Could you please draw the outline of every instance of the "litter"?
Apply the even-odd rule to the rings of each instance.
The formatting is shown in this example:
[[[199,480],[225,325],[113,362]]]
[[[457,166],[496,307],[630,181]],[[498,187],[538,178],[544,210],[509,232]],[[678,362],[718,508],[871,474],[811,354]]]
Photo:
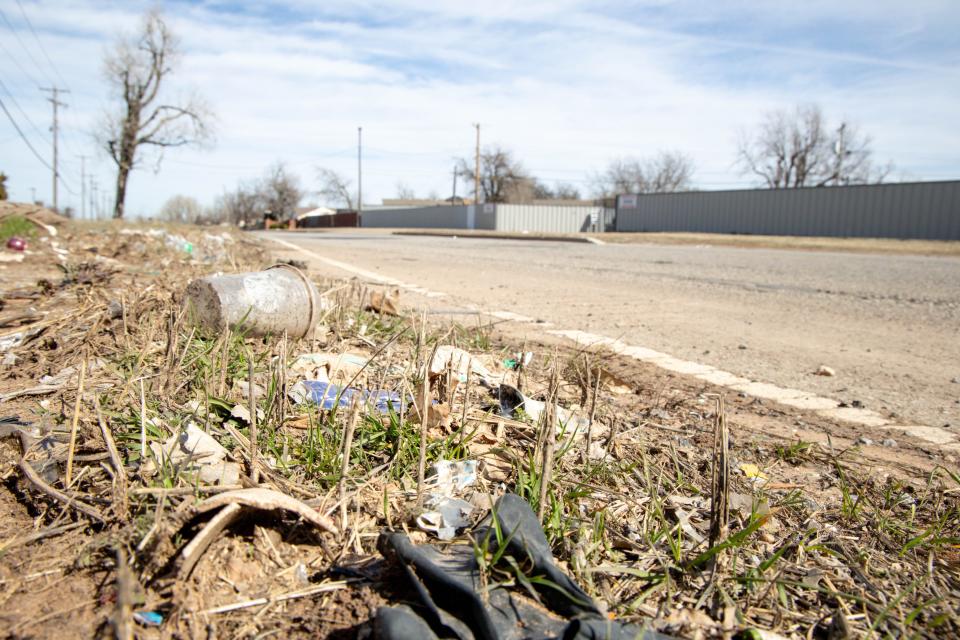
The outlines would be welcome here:
[[[533,356],[533,352],[522,352],[520,353],[516,353],[514,356],[503,361],[504,366],[508,369],[513,370],[528,366],[531,361]]]
[[[367,356],[353,353],[333,354],[327,353],[310,353],[299,356],[289,367],[289,372],[299,378],[329,382],[330,381],[340,384],[349,382],[368,364],[369,360]]]
[[[768,478],[767,474],[760,470],[760,469],[756,464],[748,463],[741,463],[739,466],[740,470],[744,473],[747,478],[756,481],[766,481]]]
[[[317,380],[304,380],[298,382],[291,387],[288,393],[291,399],[297,404],[303,404],[310,402],[319,405],[320,409],[330,410],[336,407],[350,407],[355,400],[365,404],[372,404],[378,413],[400,412],[403,401],[398,393],[384,390],[374,391],[363,390],[351,387],[342,387],[329,382]]]
[[[471,524],[470,516],[476,508],[473,504],[453,496],[476,483],[477,475],[477,464],[476,460],[460,461],[438,460],[433,467],[434,474],[428,479],[431,489],[424,503],[428,510],[423,512],[417,519],[417,524],[422,530],[435,533],[440,540],[450,540],[454,538],[457,530],[467,527]]]
[[[158,626],[162,625],[164,618],[159,612],[151,611],[138,611],[133,613],[133,617],[135,621],[145,626]]]
[[[384,532],[378,542],[378,550],[387,558],[399,564],[412,589],[409,593],[419,605],[417,612],[407,607],[380,607],[375,613],[372,636],[381,640],[413,637],[506,638],[519,637],[516,630],[523,629],[523,638],[574,638],[584,640],[592,638],[664,640],[667,636],[607,618],[589,596],[556,565],[548,541],[530,506],[520,497],[508,493],[498,501],[492,513],[474,530],[475,545],[448,545],[442,550],[430,545],[415,545],[404,532]],[[497,556],[503,566],[523,564],[526,573],[541,578],[525,584],[526,590],[511,590],[507,583],[486,582],[478,564],[477,549],[485,549]]]
[[[374,292],[370,294],[370,298],[365,308],[381,314],[395,316],[399,315],[398,307],[399,301],[399,290],[394,290],[392,293]]]
[[[20,237],[16,236],[11,236],[8,240],[6,244],[6,248],[13,251],[22,252],[27,249],[27,244],[26,240]]]
[[[201,481],[208,484],[234,485],[238,483],[240,474],[240,464],[225,460],[228,454],[227,450],[208,434],[202,431],[191,421],[181,433],[175,434],[162,444],[152,442],[150,446],[154,458],[146,461],[144,467],[145,474],[155,472],[157,464],[185,465],[186,469],[196,468]]]
[[[442,345],[437,347],[431,361],[430,370],[431,375],[436,376],[444,374],[451,367],[459,382],[466,382],[468,371],[484,380],[489,380],[492,376],[491,372],[486,368],[482,362],[465,350],[449,345]]]
[[[192,309],[194,322],[201,327],[214,331],[224,331],[227,327],[250,336],[279,335],[285,332],[291,337],[302,338],[309,334],[316,326],[321,308],[320,296],[314,286],[301,271],[288,265],[276,265],[264,271],[227,275],[210,276],[192,281],[186,289],[185,304]]]
[[[507,384],[500,384],[497,390],[497,395],[499,403],[500,415],[513,418],[516,410],[520,409],[535,422],[539,421],[546,409],[546,403],[529,398],[513,387]],[[569,434],[576,434],[586,430],[589,424],[589,419],[556,404],[555,415],[558,429]]]

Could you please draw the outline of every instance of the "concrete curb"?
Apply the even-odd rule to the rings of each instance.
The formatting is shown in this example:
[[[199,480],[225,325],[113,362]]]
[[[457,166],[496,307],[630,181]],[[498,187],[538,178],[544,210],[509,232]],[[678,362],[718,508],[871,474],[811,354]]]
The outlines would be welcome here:
[[[406,236],[424,236],[462,238],[504,240],[548,241],[559,242],[584,243],[606,245],[602,240],[587,236],[573,236],[500,232],[480,232],[467,230],[447,231],[434,231],[404,230],[402,231],[393,231],[391,235]]]

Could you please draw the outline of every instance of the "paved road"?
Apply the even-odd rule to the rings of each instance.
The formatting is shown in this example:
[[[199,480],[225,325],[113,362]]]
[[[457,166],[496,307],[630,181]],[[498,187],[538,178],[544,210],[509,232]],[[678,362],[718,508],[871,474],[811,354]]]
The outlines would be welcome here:
[[[960,259],[695,246],[615,245],[404,236],[358,233],[273,234],[324,256],[448,295],[433,304],[445,308],[457,305],[506,310],[552,322],[558,327],[600,334],[727,370],[747,378],[802,389],[862,405],[907,424],[913,423],[960,429]],[[822,364],[837,370],[835,378],[812,375]],[[333,276],[349,275],[331,266],[315,265]]]

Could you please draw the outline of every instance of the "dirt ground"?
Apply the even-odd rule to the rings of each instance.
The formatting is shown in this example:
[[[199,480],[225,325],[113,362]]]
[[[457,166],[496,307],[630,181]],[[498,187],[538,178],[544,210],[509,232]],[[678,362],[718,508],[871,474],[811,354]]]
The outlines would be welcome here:
[[[784,638],[898,636],[949,637],[960,632],[960,510],[958,465],[929,444],[898,436],[895,445],[858,442],[858,429],[603,352],[588,351],[502,322],[441,313],[420,314],[428,299],[405,294],[397,300],[375,283],[327,278],[301,263],[327,300],[317,333],[310,340],[248,337],[232,332],[204,336],[181,312],[184,283],[203,274],[259,269],[291,256],[221,230],[62,226],[56,241],[39,231],[24,262],[4,264],[0,340],[23,333],[0,367],[0,418],[20,418],[0,425],[0,628],[7,637],[354,637],[367,632],[379,606],[416,602],[406,572],[376,548],[381,531],[406,531],[414,545],[471,545],[500,590],[538,576],[506,575],[466,531],[448,544],[417,528],[418,445],[428,469],[439,460],[477,460],[476,497],[516,493],[536,510],[556,561],[611,618],[684,638],[719,638],[752,633]],[[287,392],[306,373],[294,362],[304,353],[361,354],[370,368],[351,375],[331,369],[341,384],[395,390],[411,404],[388,418],[368,407],[337,412],[291,401]],[[509,416],[477,380],[454,384],[453,365],[418,387],[416,373],[444,343],[462,348],[493,374],[548,407],[561,406],[591,426],[578,436],[521,412]],[[198,423],[242,470],[237,486],[200,480],[196,459],[152,469],[140,451],[187,432]],[[268,491],[287,506],[262,509],[214,502],[235,499],[241,488]],[[419,422],[418,394],[427,393],[428,420]],[[23,442],[37,428],[52,448]],[[723,518],[710,505],[722,503],[730,509]]]

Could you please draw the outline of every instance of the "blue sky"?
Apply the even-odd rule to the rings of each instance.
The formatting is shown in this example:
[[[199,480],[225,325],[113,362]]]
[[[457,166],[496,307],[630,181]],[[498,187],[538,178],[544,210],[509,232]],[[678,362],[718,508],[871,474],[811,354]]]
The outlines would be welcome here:
[[[217,112],[217,142],[211,150],[178,149],[165,154],[162,164],[147,162],[132,175],[127,209],[134,215],[153,215],[172,194],[192,195],[204,204],[282,160],[307,189],[316,189],[316,166],[331,168],[356,180],[356,127],[364,126],[364,201],[394,196],[401,181],[420,196],[450,194],[454,158],[472,154],[475,121],[481,123],[483,143],[503,145],[545,183],[569,182],[587,192],[589,176],[614,158],[651,155],[662,149],[685,152],[696,162],[695,185],[710,190],[754,185],[733,166],[737,131],[751,128],[767,111],[813,101],[821,105],[830,122],[851,121],[872,137],[876,160],[895,164],[894,179],[960,179],[960,6],[955,2],[581,2],[573,0],[511,2],[353,1],[268,0],[255,3],[169,1],[162,5],[186,55],[167,88],[170,98],[197,90]],[[143,11],[155,3],[82,0],[0,0],[0,97],[42,158],[50,160],[50,106],[37,86],[69,87],[63,114],[61,203],[79,206],[81,154],[102,189],[112,189],[113,171],[109,159],[95,147],[90,131],[113,103],[101,71],[103,54],[120,33],[135,31]],[[50,199],[50,172],[34,157],[5,116],[0,113],[0,171],[6,172],[13,200]]]

